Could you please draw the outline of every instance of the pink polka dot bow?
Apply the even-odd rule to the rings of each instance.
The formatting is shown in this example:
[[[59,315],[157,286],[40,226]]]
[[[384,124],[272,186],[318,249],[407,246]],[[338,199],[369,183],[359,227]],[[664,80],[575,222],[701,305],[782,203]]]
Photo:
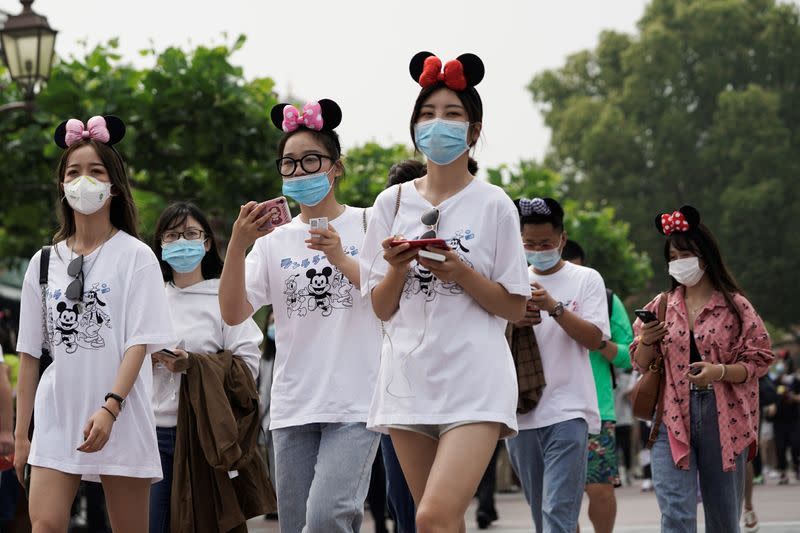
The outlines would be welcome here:
[[[684,232],[689,231],[690,227],[685,215],[681,211],[676,211],[671,214],[666,213],[661,215],[661,223],[664,235],[667,236],[674,232]]]
[[[71,119],[67,121],[64,142],[67,147],[81,140],[92,139],[104,143],[108,143],[110,139],[110,134],[104,117],[100,116],[94,116],[88,120],[86,127],[79,119]]]
[[[285,132],[292,132],[301,126],[305,127],[312,130],[321,130],[324,124],[323,120],[321,107],[319,103],[315,101],[306,103],[303,107],[302,114],[298,109],[291,105],[286,105],[283,110],[283,115],[282,130]]]

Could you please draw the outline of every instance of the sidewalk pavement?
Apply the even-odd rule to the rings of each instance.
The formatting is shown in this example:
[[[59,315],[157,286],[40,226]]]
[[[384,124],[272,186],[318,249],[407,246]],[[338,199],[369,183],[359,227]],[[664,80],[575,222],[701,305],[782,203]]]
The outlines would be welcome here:
[[[796,483],[788,486],[778,486],[773,482],[767,485],[755,487],[754,498],[755,507],[761,524],[760,533],[800,533],[800,484]],[[615,533],[654,533],[659,531],[659,514],[655,496],[652,492],[643,494],[637,486],[617,489],[618,510]],[[497,508],[500,519],[487,531],[510,533],[530,532],[534,530],[529,509],[521,493],[497,494]],[[259,533],[279,533],[277,522],[266,521],[260,518],[251,520],[248,524],[248,531]],[[593,532],[587,513],[587,501],[585,497],[580,522],[582,533]],[[470,533],[478,531],[475,521],[475,502],[466,515],[467,529]],[[371,533],[375,530],[368,511],[361,532]],[[698,530],[703,531],[702,520],[702,509],[699,505],[698,509],[701,522]]]

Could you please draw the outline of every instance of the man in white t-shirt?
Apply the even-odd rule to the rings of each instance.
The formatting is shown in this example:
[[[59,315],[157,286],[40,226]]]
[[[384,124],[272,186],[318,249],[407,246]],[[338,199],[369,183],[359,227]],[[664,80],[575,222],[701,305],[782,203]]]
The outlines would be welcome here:
[[[513,466],[521,482],[538,531],[571,533],[576,531],[586,476],[588,433],[598,433],[601,427],[596,391],[588,350],[599,348],[603,340],[610,337],[605,287],[602,277],[594,270],[563,261],[560,255],[567,239],[563,223],[564,212],[558,202],[550,198],[517,201],[521,219],[522,236],[530,269],[532,293],[526,318],[515,327],[533,327],[541,356],[546,384],[541,398],[535,410],[518,415],[519,435],[506,441]]]

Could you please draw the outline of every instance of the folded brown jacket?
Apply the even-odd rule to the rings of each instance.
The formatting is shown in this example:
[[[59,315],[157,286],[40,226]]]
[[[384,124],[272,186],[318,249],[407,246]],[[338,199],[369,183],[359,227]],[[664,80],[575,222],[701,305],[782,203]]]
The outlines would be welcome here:
[[[255,382],[247,365],[228,350],[210,355],[189,353],[189,367],[181,382],[171,502],[170,529],[172,533],[194,533],[247,532],[246,519],[276,511],[275,491],[270,481],[267,468],[257,442],[260,429],[259,400]]]
[[[518,384],[518,400],[517,413],[524,414],[535,408],[539,401],[546,383],[539,349],[532,327],[526,327],[518,328],[509,323],[506,330],[506,338],[509,344],[516,369]]]

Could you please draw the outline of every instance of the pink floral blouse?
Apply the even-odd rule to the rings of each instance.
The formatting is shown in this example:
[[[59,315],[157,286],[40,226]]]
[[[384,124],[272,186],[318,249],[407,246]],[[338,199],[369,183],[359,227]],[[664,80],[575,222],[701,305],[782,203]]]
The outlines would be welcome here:
[[[714,382],[713,386],[719,415],[718,419],[724,471],[734,471],[736,457],[758,442],[759,410],[758,379],[766,374],[773,358],[770,339],[761,319],[745,297],[737,294],[733,298],[741,313],[743,322],[741,335],[735,315],[727,306],[723,294],[717,291],[696,317],[694,332],[696,345],[703,361],[718,364],[741,364],[747,369],[747,380],[742,383]],[[667,428],[670,446],[675,464],[686,471],[689,466],[690,434],[690,384],[686,376],[690,361],[690,330],[684,299],[684,287],[679,287],[669,295],[666,314],[667,334],[662,345],[665,363],[666,386],[665,391],[663,421]],[[630,353],[634,366],[641,371],[634,359],[642,324],[638,318],[634,324],[635,340],[630,346]],[[657,313],[658,296],[645,308]]]

